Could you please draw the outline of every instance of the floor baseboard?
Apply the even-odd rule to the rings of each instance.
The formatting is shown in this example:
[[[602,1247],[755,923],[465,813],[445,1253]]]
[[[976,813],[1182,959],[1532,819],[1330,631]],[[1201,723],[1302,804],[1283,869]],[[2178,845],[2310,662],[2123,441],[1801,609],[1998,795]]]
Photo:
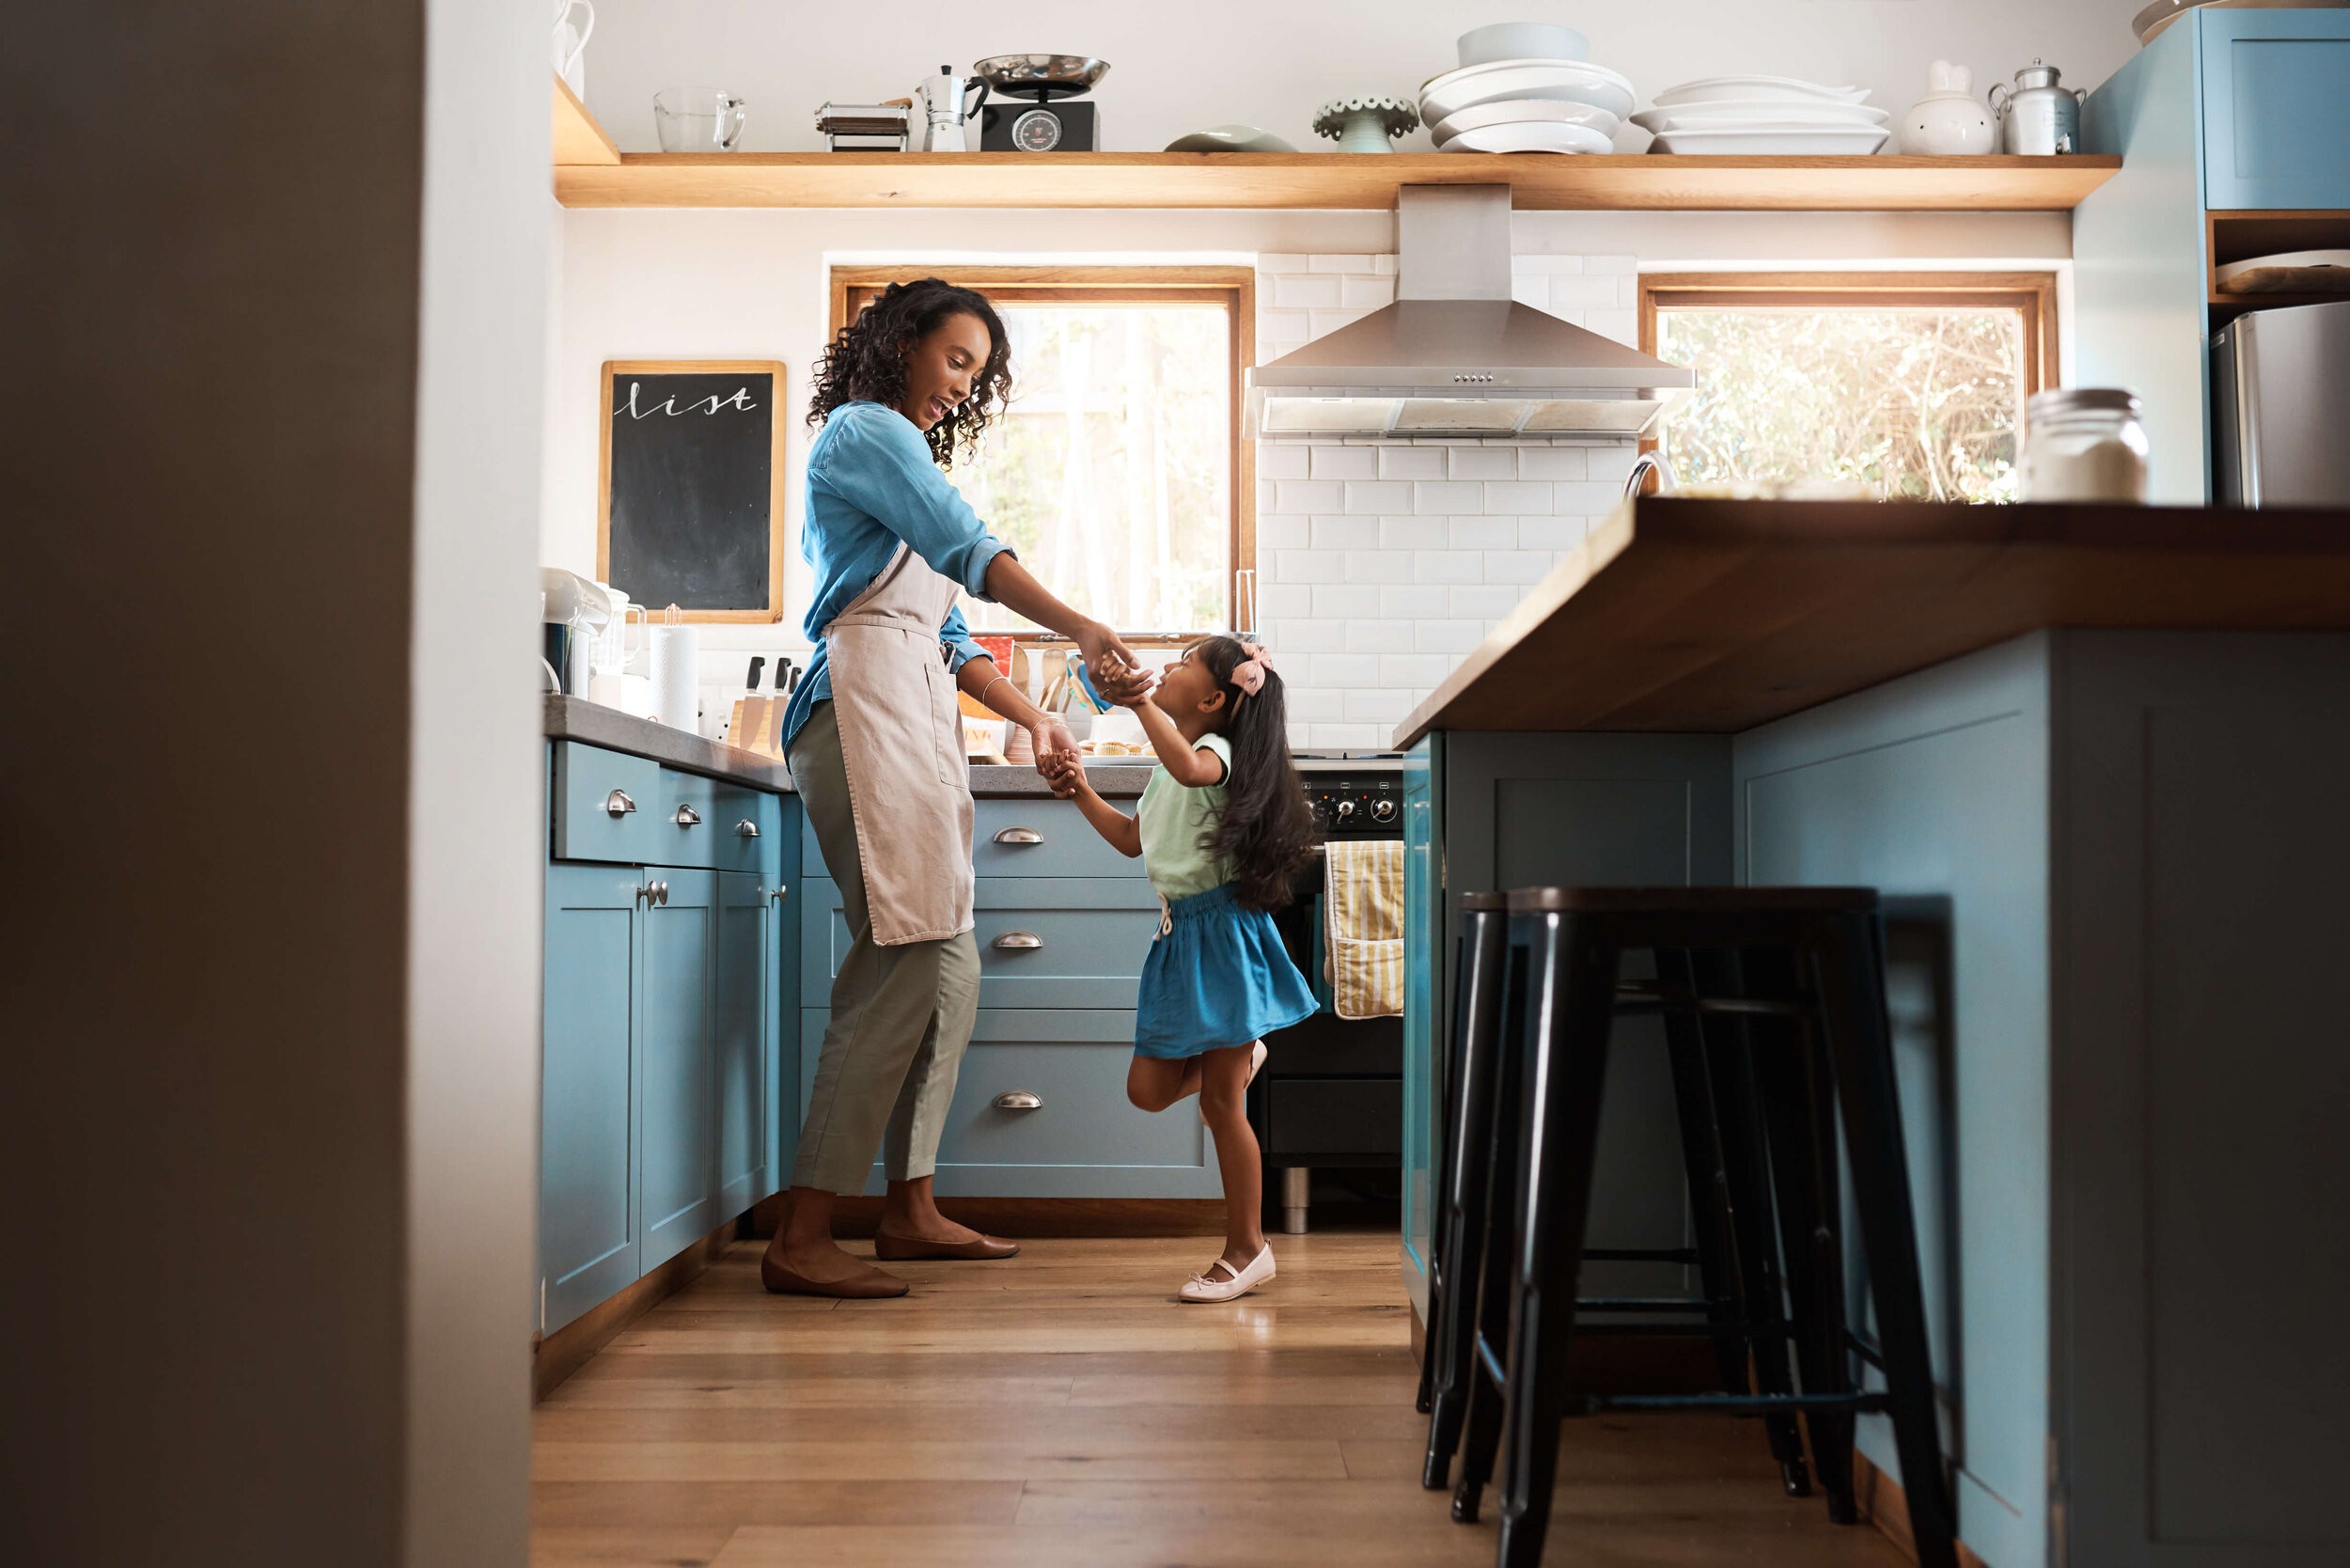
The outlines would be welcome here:
[[[1223,1200],[1116,1200],[955,1197],[943,1200],[941,1208],[950,1218],[984,1231],[1011,1238],[1220,1236],[1226,1230],[1226,1211]],[[881,1217],[883,1199],[855,1195],[836,1200],[834,1231],[841,1239],[870,1238]],[[761,1237],[774,1235],[785,1199],[781,1193],[762,1200],[750,1212],[749,1234]]]
[[[555,1332],[533,1340],[533,1403],[542,1400],[616,1337],[668,1295],[699,1276],[735,1236],[738,1223],[732,1219]]]
[[[1918,1560],[1904,1487],[1863,1455],[1855,1453],[1855,1495],[1860,1513],[1914,1564]],[[1990,1568],[1983,1559],[1962,1542],[1956,1547],[1961,1568]]]

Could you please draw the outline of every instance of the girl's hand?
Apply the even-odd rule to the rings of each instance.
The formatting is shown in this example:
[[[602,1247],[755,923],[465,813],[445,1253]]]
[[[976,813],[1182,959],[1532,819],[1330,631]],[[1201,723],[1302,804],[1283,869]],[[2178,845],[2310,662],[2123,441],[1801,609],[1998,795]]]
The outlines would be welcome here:
[[[1113,705],[1136,709],[1149,703],[1156,683],[1155,674],[1136,666],[1115,666],[1106,670],[1095,671],[1089,665],[1088,671],[1100,694]]]
[[[1087,785],[1081,760],[1073,752],[1065,756],[1057,754],[1048,759],[1041,752],[1038,766],[1058,798],[1073,799]]]
[[[1101,682],[1121,672],[1140,669],[1139,662],[1114,631],[1102,622],[1088,619],[1081,622],[1073,634],[1088,672],[1098,687],[1108,693]]]

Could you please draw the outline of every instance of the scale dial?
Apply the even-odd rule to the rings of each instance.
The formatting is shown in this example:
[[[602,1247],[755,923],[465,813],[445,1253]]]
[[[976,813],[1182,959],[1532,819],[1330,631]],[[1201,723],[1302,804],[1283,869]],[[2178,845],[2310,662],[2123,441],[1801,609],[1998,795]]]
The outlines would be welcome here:
[[[1063,130],[1059,118],[1042,106],[1026,110],[1019,115],[1012,124],[1010,135],[1014,147],[1020,150],[1034,152],[1049,151],[1058,146],[1062,138]]]

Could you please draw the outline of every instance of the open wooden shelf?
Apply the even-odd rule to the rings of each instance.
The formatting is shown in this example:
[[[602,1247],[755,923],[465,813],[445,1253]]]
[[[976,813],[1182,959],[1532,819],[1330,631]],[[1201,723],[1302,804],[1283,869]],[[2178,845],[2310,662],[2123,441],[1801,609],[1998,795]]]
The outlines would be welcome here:
[[[2068,211],[2121,167],[2114,157],[1828,157],[1565,156],[1534,154],[925,153],[862,152],[622,154],[558,81],[556,99],[555,194],[566,207],[785,208],[936,207],[940,208],[1392,209],[1398,187],[1409,183],[1509,183],[1519,211]]]

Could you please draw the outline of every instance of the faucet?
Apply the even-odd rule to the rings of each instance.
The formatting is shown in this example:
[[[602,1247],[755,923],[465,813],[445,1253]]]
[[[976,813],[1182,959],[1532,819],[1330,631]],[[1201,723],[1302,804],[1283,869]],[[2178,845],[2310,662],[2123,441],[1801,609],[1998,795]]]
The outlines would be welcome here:
[[[1658,494],[1669,494],[1677,484],[1670,466],[1658,451],[1646,451],[1637,456],[1626,478],[1622,496],[1628,501],[1640,495],[1643,481],[1652,471],[1658,477]]]

